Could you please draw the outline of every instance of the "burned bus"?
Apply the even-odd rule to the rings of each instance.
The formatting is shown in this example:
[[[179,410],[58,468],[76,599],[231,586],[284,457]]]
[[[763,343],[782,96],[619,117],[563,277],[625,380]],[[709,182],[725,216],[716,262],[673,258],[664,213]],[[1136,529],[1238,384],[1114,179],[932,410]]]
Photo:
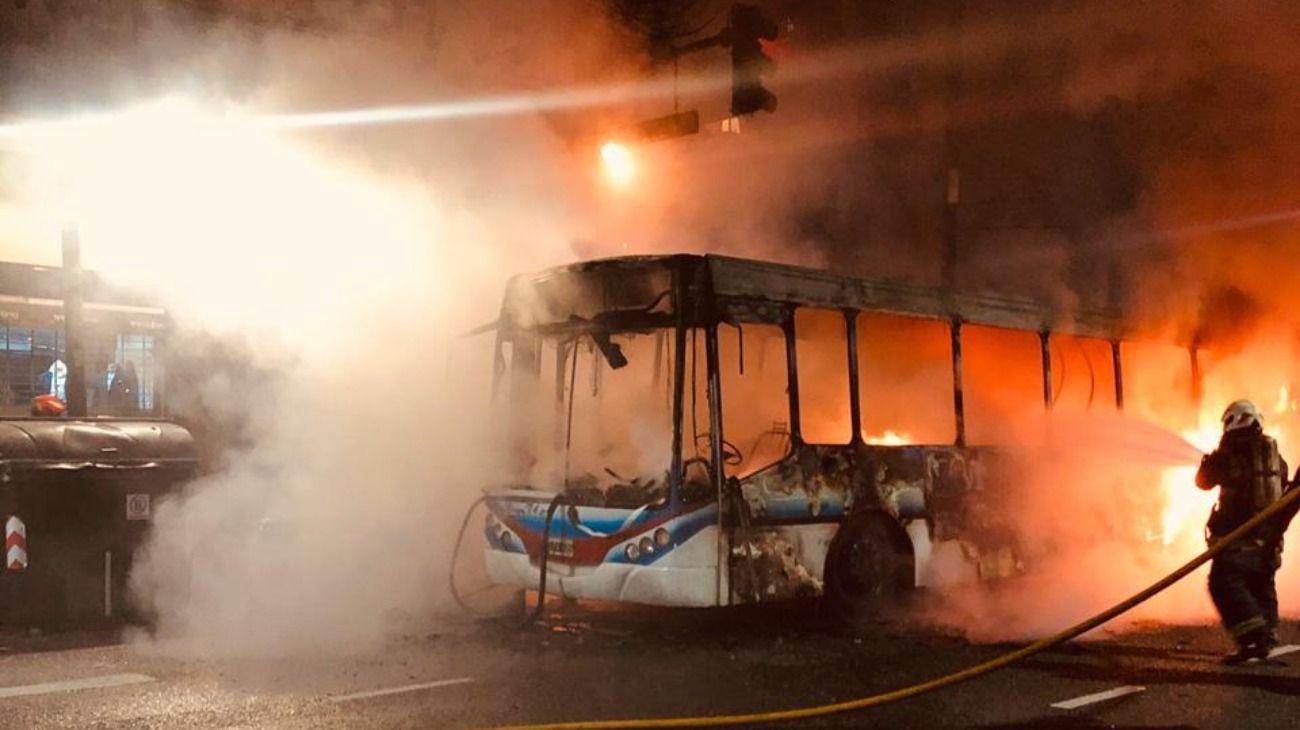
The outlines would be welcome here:
[[[840,615],[860,615],[932,579],[931,560],[941,552],[958,555],[978,578],[1011,574],[1020,569],[1009,532],[1000,525],[1003,480],[1014,479],[1014,467],[988,435],[971,438],[962,348],[969,338],[990,331],[1012,332],[1032,344],[1028,386],[1047,408],[1061,395],[1052,385],[1053,347],[1071,338],[1091,348],[1090,369],[1104,356],[1107,378],[1092,378],[1090,401],[1100,382],[1112,407],[1123,402],[1118,318],[1105,313],[1074,312],[1059,323],[1031,302],[850,278],[816,270],[713,255],[611,257],[512,278],[496,326],[494,401],[506,431],[507,478],[486,493],[486,564],[492,582],[528,589],[542,583],[563,596],[677,606],[721,606],[819,594]],[[944,392],[920,397],[898,392],[904,375],[891,369],[888,347],[929,348],[928,367],[944,376]],[[891,414],[900,404],[944,428],[905,437],[891,430]],[[891,318],[914,326],[907,331],[880,326]],[[928,344],[911,337],[917,327],[928,331]]]

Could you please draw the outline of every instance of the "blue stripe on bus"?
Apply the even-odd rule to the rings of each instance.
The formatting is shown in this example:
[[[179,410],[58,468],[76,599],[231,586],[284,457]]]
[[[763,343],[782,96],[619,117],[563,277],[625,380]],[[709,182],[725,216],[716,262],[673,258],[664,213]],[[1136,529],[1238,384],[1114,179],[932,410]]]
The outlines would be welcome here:
[[[716,505],[712,504],[679,516],[660,526],[668,531],[670,538],[668,547],[655,546],[655,550],[649,555],[639,554],[636,560],[629,560],[625,552],[625,542],[620,543],[611,549],[602,562],[642,565],[652,564],[669,553],[676,547],[688,541],[706,527],[715,523],[717,516]]]

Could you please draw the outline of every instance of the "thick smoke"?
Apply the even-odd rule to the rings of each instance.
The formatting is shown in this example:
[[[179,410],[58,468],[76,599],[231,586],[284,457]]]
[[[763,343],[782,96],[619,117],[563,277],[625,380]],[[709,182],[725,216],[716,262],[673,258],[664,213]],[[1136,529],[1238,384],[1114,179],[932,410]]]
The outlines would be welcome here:
[[[1127,415],[1060,407],[1052,416],[1004,416],[1001,444],[1011,445],[1022,470],[1013,486],[999,485],[1001,525],[1010,531],[1025,574],[988,585],[947,585],[926,613],[929,618],[979,640],[1028,639],[1061,629],[1117,603],[1188,561],[1205,547],[1202,529],[1216,493],[1197,490],[1192,483],[1200,453],[1215,447],[1219,431],[1212,418],[1218,406],[1197,407],[1177,375],[1181,369],[1169,357],[1187,355],[1172,348],[1165,352],[1130,358],[1130,367],[1157,366],[1153,373],[1132,379],[1146,387],[1131,390]],[[1255,399],[1264,411],[1266,431],[1277,437],[1284,454],[1294,454],[1298,422],[1290,392],[1277,390],[1293,376],[1294,351],[1256,340],[1241,353],[1218,359],[1205,383],[1206,404],[1244,396]],[[1115,622],[1108,629],[1122,629],[1145,621],[1212,622],[1216,617],[1205,591],[1205,568]],[[1284,616],[1300,613],[1300,569],[1291,550],[1277,579]]]
[[[469,329],[494,319],[509,274],[575,259],[574,245],[588,230],[590,180],[552,118],[534,113],[460,119],[439,123],[277,133],[236,124],[211,130],[191,118],[214,110],[236,121],[247,114],[344,109],[471,97],[635,79],[636,61],[598,7],[565,3],[537,4],[527,25],[502,24],[518,4],[467,2],[422,9],[397,3],[305,16],[301,26],[235,11],[212,18],[152,11],[123,25],[121,65],[93,73],[141,84],[80,105],[51,103],[54,71],[15,96],[28,114],[129,108],[115,136],[88,141],[72,181],[42,174],[40,160],[25,161],[7,180],[17,212],[48,212],[48,200],[67,192],[76,204],[88,264],[107,275],[161,293],[178,322],[172,356],[180,364],[177,415],[192,418],[234,449],[215,460],[219,469],[156,510],[153,534],[134,565],[132,593],[158,619],[157,634],[190,651],[229,653],[340,650],[373,644],[402,626],[427,621],[444,600],[451,539],[473,495],[500,472],[487,403],[491,334],[462,338]],[[46,68],[81,68],[92,18],[44,16]],[[534,41],[549,35],[575,41],[542,52]],[[27,239],[57,235],[57,217]]]
[[[579,257],[674,250],[744,254],[928,283],[939,282],[948,239],[955,242],[958,286],[1036,296],[1068,315],[1077,307],[1121,304],[1146,334],[1208,344],[1203,408],[1193,403],[1183,350],[1128,372],[1130,412],[1178,432],[1195,430],[1224,402],[1246,394],[1273,408],[1284,385],[1294,393],[1295,329],[1286,282],[1297,273],[1295,195],[1286,171],[1297,168],[1296,9],[1284,2],[1007,3],[836,3],[789,7],[774,79],[782,105],[772,118],[746,119],[738,136],[710,125],[700,137],[644,148],[640,183],[625,191],[602,187],[587,168],[602,129],[671,110],[668,96],[579,108],[418,124],[321,130],[240,141],[266,156],[252,159],[222,155],[221,139],[181,140],[171,165],[198,157],[229,177],[194,182],[188,170],[133,158],[130,144],[70,185],[102,201],[82,212],[88,261],[98,270],[163,292],[186,333],[177,340],[194,358],[241,364],[187,373],[194,399],[178,406],[239,433],[223,468],[159,511],[156,534],[135,571],[137,594],[160,615],[160,632],[212,651],[291,650],[377,641],[401,614],[424,615],[439,601],[451,533],[474,491],[495,472],[489,415],[481,406],[490,365],[483,342],[456,335],[493,318],[507,274]],[[634,81],[648,76],[638,43],[592,2],[521,3],[177,3],[167,12],[145,3],[29,3],[25,12],[0,4],[7,43],[8,111],[38,116],[115,108],[177,95],[225,113],[355,108]],[[1094,431],[1155,438],[1143,430],[1087,420],[1058,428],[1096,446],[1086,454],[1039,450],[1020,529],[1053,583],[1024,593],[952,602],[944,618],[974,629],[998,624],[1021,636],[1054,626],[1167,568],[1129,540],[1129,498],[1150,509],[1164,463],[1142,447],[1089,440]],[[63,179],[40,178],[21,160],[6,170],[6,257],[53,263]],[[726,68],[723,51],[684,58],[682,108],[699,107],[707,123],[725,116],[726,85],[688,83]],[[1037,394],[989,388],[988,408],[1025,411]],[[983,372],[1034,383],[1033,356],[1019,368],[992,363]],[[943,213],[951,167],[959,172],[960,202],[946,231]],[[1019,411],[1007,427],[971,425],[1004,440],[1018,440]],[[899,366],[872,371],[911,382],[936,375]],[[1107,386],[1095,372],[1078,402],[1097,403]],[[942,332],[916,334],[926,352],[943,356]],[[947,431],[927,417],[946,407],[941,389],[919,430]],[[900,419],[919,410],[887,395],[882,400]],[[1198,587],[1177,604],[1209,611]],[[1300,599],[1300,583],[1289,573],[1282,592]],[[869,412],[875,432],[900,422]],[[1295,418],[1286,396],[1273,421]],[[1052,607],[1025,596],[1060,596]]]
[[[1165,545],[1159,520],[1166,496],[1159,488],[1162,470],[1194,464],[1200,453],[1180,439],[1155,427],[1115,416],[1078,415],[1028,419],[1002,441],[1014,445],[1019,467],[1018,482],[998,498],[1003,529],[1009,529],[1025,574],[989,584],[946,585],[927,613],[929,618],[978,640],[1028,639],[1057,631],[1116,603],[1188,559],[1185,542]],[[1201,620],[1209,615],[1201,586],[1186,580],[1116,623],[1122,625],[1148,618],[1176,621]],[[937,554],[936,576],[961,575]]]
[[[1134,338],[1199,346],[1203,385],[1197,394],[1186,349],[1139,344],[1125,345],[1127,413],[1211,448],[1217,440],[1217,415],[1228,402],[1245,396],[1259,403],[1293,468],[1300,457],[1296,434],[1297,322],[1286,282],[1300,273],[1296,194],[1290,175],[1300,155],[1296,55],[1288,50],[1300,25],[1300,10],[1283,1],[1104,3],[1063,1],[1031,4],[914,3],[910,11],[838,2],[839,14],[808,12],[808,32],[860,47],[867,58],[907,58],[906,64],[866,63],[858,94],[858,137],[867,149],[853,203],[855,218],[823,252],[829,262],[895,276],[899,264],[871,251],[882,236],[908,242],[887,247],[933,263],[942,249],[942,182],[949,166],[960,171],[960,200],[949,235],[957,251],[957,286],[1034,296],[1068,316],[1078,307],[1121,306]],[[1191,488],[1191,462],[1153,459],[1143,430],[1091,418],[1057,425],[1050,431],[1068,450],[1045,448],[1022,423],[1036,410],[1037,363],[1030,343],[1002,343],[985,366],[969,362],[968,403],[972,411],[996,411],[980,441],[1017,445],[1030,456],[1029,492],[1013,509],[1017,534],[1038,555],[1040,567],[1027,582],[952,597],[942,617],[982,638],[1023,637],[1065,625],[1141,587],[1203,548],[1199,532],[1212,498]],[[1136,616],[1210,619],[1202,572]],[[1140,525],[1151,511],[1181,518],[1178,538],[1167,547],[1142,540]],[[1110,384],[1101,382],[1109,370],[1103,345],[1083,379],[1077,366],[1068,380],[1098,385],[1082,402],[1104,405]],[[1278,579],[1285,612],[1294,614],[1300,584],[1293,554]],[[903,274],[935,281],[938,267],[920,265]],[[1094,437],[1125,434],[1121,442]],[[887,398],[890,411],[908,412]]]

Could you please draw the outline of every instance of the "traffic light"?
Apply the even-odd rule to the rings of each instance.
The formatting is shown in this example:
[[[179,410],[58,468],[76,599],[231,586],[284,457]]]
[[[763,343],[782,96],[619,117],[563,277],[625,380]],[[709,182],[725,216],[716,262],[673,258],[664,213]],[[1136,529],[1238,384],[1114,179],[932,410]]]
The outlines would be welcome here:
[[[761,40],[774,41],[778,35],[778,26],[756,6],[744,3],[736,3],[731,6],[728,29],[731,43],[732,69],[732,89],[731,112],[733,116],[749,115],[759,111],[773,112],[777,105],[777,97],[762,85],[762,76],[771,73],[775,65],[774,61],[763,52]]]

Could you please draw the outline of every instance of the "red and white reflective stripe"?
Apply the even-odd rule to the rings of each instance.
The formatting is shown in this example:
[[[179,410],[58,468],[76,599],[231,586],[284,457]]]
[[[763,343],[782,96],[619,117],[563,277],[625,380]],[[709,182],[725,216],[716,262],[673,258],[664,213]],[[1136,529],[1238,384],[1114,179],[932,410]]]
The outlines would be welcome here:
[[[5,544],[6,566],[10,571],[25,570],[28,566],[27,535],[25,525],[21,519],[16,516],[10,516],[5,523]]]

